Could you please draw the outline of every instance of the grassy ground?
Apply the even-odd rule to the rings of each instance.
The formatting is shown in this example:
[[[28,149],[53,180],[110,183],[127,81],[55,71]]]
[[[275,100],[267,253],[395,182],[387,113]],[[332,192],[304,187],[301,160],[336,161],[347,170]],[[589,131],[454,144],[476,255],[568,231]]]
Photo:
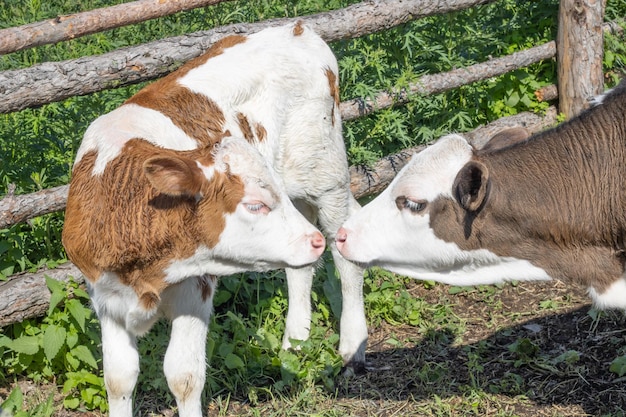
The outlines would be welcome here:
[[[409,415],[432,416],[623,416],[626,411],[626,384],[609,370],[611,362],[622,353],[626,335],[624,314],[614,312],[599,313],[591,308],[583,289],[568,287],[561,282],[550,283],[507,285],[500,287],[461,288],[407,281],[406,291],[417,301],[431,307],[417,325],[390,323],[382,319],[371,325],[368,352],[368,371],[358,375],[340,375],[335,380],[335,388],[330,390],[320,384],[301,386],[291,391],[278,392],[269,385],[255,395],[223,391],[207,402],[208,415],[231,416],[405,416]],[[166,401],[163,392],[139,390],[136,398],[137,416],[172,416],[176,413]],[[32,382],[19,382],[25,396],[35,403],[43,401],[56,387],[50,384],[36,384]],[[69,417],[102,414],[64,411],[54,415]],[[0,393],[3,397],[13,387],[5,387]]]

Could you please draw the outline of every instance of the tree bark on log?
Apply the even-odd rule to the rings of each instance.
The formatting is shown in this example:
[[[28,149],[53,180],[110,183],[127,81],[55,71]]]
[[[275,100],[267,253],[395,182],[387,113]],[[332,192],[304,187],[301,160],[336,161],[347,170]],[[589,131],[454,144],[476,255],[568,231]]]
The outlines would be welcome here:
[[[59,16],[52,19],[0,30],[0,54],[5,54],[47,44],[52,44],[99,32],[133,24],[179,12],[216,4],[227,0],[179,0],[173,1],[151,0],[139,0],[136,1],[74,14]]]
[[[29,318],[41,316],[46,313],[49,305],[51,295],[46,285],[45,278],[46,275],[59,281],[67,281],[73,277],[76,282],[83,282],[84,278],[76,266],[69,262],[53,269],[44,269],[35,273],[24,273],[11,276],[8,281],[0,282],[0,327],[25,320]]]
[[[422,76],[417,82],[410,84],[409,88],[396,93],[382,92],[372,99],[357,98],[350,101],[341,103],[340,108],[344,120],[351,120],[391,106],[408,102],[411,95],[417,94],[424,96],[444,92],[465,85],[509,72],[515,69],[521,68],[540,61],[554,57],[556,53],[556,43],[553,41],[521,51],[499,58],[492,59],[483,63],[475,64],[468,67],[456,69],[448,72]]]
[[[602,64],[603,54],[603,21],[605,0],[560,0],[559,21],[557,36],[557,64],[559,99],[559,111],[569,118],[574,117],[589,107],[589,99],[603,92],[604,88]]]
[[[106,89],[119,87],[161,77],[174,70],[183,63],[203,53],[216,41],[229,34],[250,34],[268,27],[273,27],[302,19],[328,42],[357,37],[383,30],[426,16],[460,10],[496,0],[443,0],[435,2],[428,0],[376,0],[359,3],[339,10],[294,18],[276,19],[250,24],[235,24],[121,49],[109,53],[59,62],[49,62],[23,69],[0,72],[0,113],[6,113],[61,100],[74,96],[87,94]]]
[[[65,208],[69,189],[69,185],[65,185],[27,194],[15,196],[10,190],[8,194],[0,200],[0,229],[19,223],[38,216],[62,210]]]
[[[556,85],[552,84],[543,87],[538,90],[536,90],[534,94],[538,101],[550,101],[554,100],[558,98],[558,90]]]
[[[75,265],[69,262],[54,269],[45,269],[35,273],[22,273],[11,276],[8,281],[0,282],[0,327],[21,321],[25,319],[43,315],[48,310],[50,294],[45,283],[45,275],[57,280],[67,281],[71,278],[80,283],[84,282],[84,277]],[[383,190],[391,181],[396,174],[410,159],[412,155],[422,150],[426,146],[418,146],[381,159],[373,168],[366,169],[354,166],[350,168],[352,191],[357,198],[361,198],[375,194]],[[497,120],[487,125],[465,134],[472,144],[477,147],[482,147],[486,141],[498,132],[513,127],[523,127],[532,132],[536,132],[556,123],[556,109],[552,106],[543,117],[529,112]]]

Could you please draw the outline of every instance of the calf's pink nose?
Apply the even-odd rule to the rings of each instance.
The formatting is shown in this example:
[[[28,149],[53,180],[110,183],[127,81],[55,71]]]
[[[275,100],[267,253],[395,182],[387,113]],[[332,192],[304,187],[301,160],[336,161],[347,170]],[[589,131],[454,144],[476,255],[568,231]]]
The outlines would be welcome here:
[[[336,242],[340,242],[342,243],[346,241],[347,237],[347,231],[342,227],[340,227],[336,234],[336,239],[335,237]]]
[[[316,232],[312,235],[311,240],[311,244],[313,248],[318,250],[322,253],[325,248],[326,244],[324,236],[319,232]]]

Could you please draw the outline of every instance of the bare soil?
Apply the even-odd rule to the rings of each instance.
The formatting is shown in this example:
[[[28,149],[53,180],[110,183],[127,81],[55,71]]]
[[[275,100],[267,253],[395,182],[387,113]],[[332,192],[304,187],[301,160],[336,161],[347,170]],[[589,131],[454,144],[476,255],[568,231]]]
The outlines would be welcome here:
[[[498,404],[491,410],[481,401],[481,411],[458,408],[450,415],[582,416],[626,415],[626,380],[609,371],[610,363],[624,352],[626,333],[626,316],[620,311],[597,312],[591,309],[590,301],[583,288],[572,288],[561,282],[509,284],[493,293],[474,291],[448,295],[449,287],[443,286],[427,289],[421,284],[409,285],[411,294],[433,303],[451,302],[454,312],[466,324],[462,335],[454,335],[444,327],[428,334],[415,334],[415,327],[382,325],[371,333],[368,359],[373,366],[383,370],[356,376],[353,382],[345,385],[344,398],[364,398],[419,402],[438,397],[443,399],[467,395],[468,386],[489,393]],[[384,342],[392,333],[396,339],[418,340],[415,344],[397,349],[389,349]],[[520,340],[529,341],[532,348],[529,357],[520,357],[519,352],[509,348]]]

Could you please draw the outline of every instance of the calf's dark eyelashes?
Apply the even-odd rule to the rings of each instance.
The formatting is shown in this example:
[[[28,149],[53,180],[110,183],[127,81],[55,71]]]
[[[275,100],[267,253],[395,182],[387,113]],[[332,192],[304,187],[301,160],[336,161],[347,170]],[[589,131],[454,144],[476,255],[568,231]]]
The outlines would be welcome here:
[[[423,211],[427,206],[427,200],[412,200],[404,196],[398,196],[395,201],[397,206],[399,210],[409,209],[412,213],[419,213]]]

